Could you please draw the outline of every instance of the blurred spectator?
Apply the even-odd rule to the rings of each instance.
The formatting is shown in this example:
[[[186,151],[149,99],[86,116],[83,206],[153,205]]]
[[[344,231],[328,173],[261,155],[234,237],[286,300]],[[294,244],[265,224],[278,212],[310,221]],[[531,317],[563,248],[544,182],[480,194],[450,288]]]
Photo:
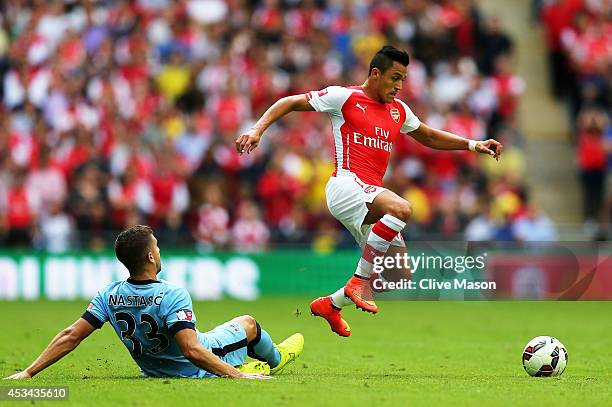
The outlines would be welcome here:
[[[110,207],[110,218],[113,228],[121,230],[126,225],[128,216],[135,211],[144,216],[151,214],[154,208],[153,196],[150,184],[143,178],[139,178],[134,167],[127,167],[123,175],[116,179],[111,180],[108,186],[108,195]]]
[[[440,105],[450,105],[458,103],[467,96],[472,82],[472,78],[475,73],[472,59],[465,58],[461,60],[457,59],[452,60],[449,64],[440,64],[438,67],[439,71],[432,84],[432,95],[434,102]]]
[[[170,54],[169,62],[161,71],[156,79],[159,88],[162,94],[169,99],[176,99],[185,93],[189,84],[190,73],[189,68],[185,63],[183,55],[180,51],[176,50]]]
[[[478,40],[478,62],[480,71],[485,75],[493,75],[495,60],[504,55],[508,56],[512,54],[513,50],[513,43],[511,39],[503,30],[501,24],[501,20],[499,16],[491,16],[485,20],[482,31]]]
[[[492,119],[493,123],[490,126],[490,130],[494,132],[503,124],[507,122],[512,122],[517,112],[518,104],[520,95],[525,91],[525,83],[523,79],[517,75],[513,73],[510,64],[510,60],[505,56],[500,56],[495,60],[495,64],[493,80],[493,84],[497,98],[497,108]]]
[[[199,250],[210,251],[216,248],[225,248],[229,242],[230,234],[230,215],[223,202],[223,195],[221,187],[217,184],[213,183],[206,186],[202,193],[203,197],[203,201],[198,211],[198,219],[197,228],[194,234]]]
[[[572,113],[572,120],[575,120],[581,108],[593,105],[609,110],[611,105],[610,94],[612,83],[609,72],[612,61],[612,41],[610,15],[612,3],[604,1],[558,0],[546,3],[542,10],[542,20],[546,29],[550,56],[551,76],[555,96],[566,96]]]
[[[583,189],[584,212],[585,228],[596,238],[605,238],[607,231],[611,226],[609,212],[605,207],[605,193],[604,189],[606,172],[610,173],[603,134],[612,106],[612,24],[610,19],[612,15],[612,3],[607,1],[556,0],[543,3],[541,19],[545,27],[550,56],[552,86],[555,96],[564,98],[570,113],[570,120],[575,126],[578,162]]]
[[[459,0],[359,2],[277,1],[153,1],[65,2],[57,0],[46,2],[1,2],[0,61],[0,149],[11,153],[0,157],[0,197],[8,196],[7,191],[15,182],[14,166],[27,168],[27,189],[39,193],[41,206],[27,204],[18,223],[39,227],[41,237],[73,228],[73,237],[60,240],[102,250],[109,228],[121,228],[137,222],[150,222],[167,245],[199,245],[207,250],[235,247],[258,251],[276,244],[312,245],[323,252],[344,245],[346,232],[327,213],[324,188],[333,167],[333,145],[328,117],[313,113],[291,114],[272,128],[256,153],[241,157],[233,151],[233,139],[279,97],[333,85],[362,84],[371,55],[387,42],[410,51],[409,79],[400,95],[424,121],[474,139],[493,137],[508,140],[507,156],[496,166],[481,163],[474,154],[441,152],[426,149],[407,136],[395,142],[392,169],[383,182],[411,200],[416,214],[408,229],[417,235],[461,239],[469,219],[479,219],[478,202],[490,201],[490,215],[506,227],[521,214],[524,158],[519,141],[508,136],[525,84],[512,70],[513,43],[497,17],[483,16],[476,2]],[[588,9],[588,27],[577,26],[562,36],[563,23],[555,33],[555,49],[581,69],[580,77],[592,87],[580,92],[580,106],[606,106],[603,54],[608,25],[601,13]],[[9,208],[2,197],[0,224],[8,234]],[[581,51],[570,57],[566,46]]]
[[[326,217],[320,220],[318,227],[312,242],[312,248],[316,253],[323,254],[327,254],[334,251],[340,244],[342,242],[341,233],[335,225],[337,222],[330,218]]]
[[[216,98],[212,98],[210,105],[210,109],[217,121],[217,127],[220,135],[228,137],[230,142],[235,136],[240,129],[242,125],[250,116],[250,112],[248,99],[238,91],[238,85],[235,80],[231,80],[226,84],[222,93]]]
[[[258,195],[262,201],[265,211],[265,218],[267,223],[273,227],[277,227],[282,220],[292,211],[301,186],[295,178],[283,171],[282,165],[283,154],[279,151],[272,159],[267,169],[259,180],[257,187]]]
[[[490,212],[487,208],[469,222],[465,230],[465,239],[468,241],[489,241],[494,240],[496,236],[497,226],[492,217]]]
[[[27,181],[28,189],[37,191],[42,207],[46,209],[51,204],[63,203],[67,195],[67,186],[64,174],[57,165],[52,164],[49,149],[45,149],[41,153],[39,167],[31,169]]]
[[[109,229],[109,225],[107,222],[107,209],[105,195],[103,188],[103,175],[94,164],[89,164],[84,167],[79,174],[76,175],[68,199],[68,204],[75,221],[78,230],[81,237],[81,242],[85,248],[98,245],[100,241],[104,241],[104,235]]]
[[[528,208],[526,212],[515,220],[512,227],[514,238],[519,241],[530,241],[534,242],[551,241],[556,241],[558,237],[554,224],[549,217],[540,212],[539,208],[532,203]]]
[[[518,147],[517,142],[518,134],[508,127],[500,129],[497,138],[504,146],[503,155],[503,159],[499,161],[487,160],[482,157],[480,159],[484,173],[493,180],[497,180],[503,177],[512,177],[521,180],[524,176],[526,172],[526,161],[523,151]]]
[[[177,216],[181,217],[188,208],[189,204],[189,192],[185,181],[178,173],[175,168],[171,168],[171,163],[163,156],[161,160],[158,164],[158,169],[150,181],[151,185],[153,200],[153,214],[151,220],[153,224],[158,225],[174,220]]]
[[[232,248],[239,252],[259,252],[264,250],[267,246],[270,233],[268,228],[261,218],[258,207],[252,201],[244,201],[238,209],[237,219],[231,231],[231,240]]]
[[[63,253],[70,249],[73,230],[73,225],[72,220],[69,215],[62,210],[63,201],[52,201],[48,203],[48,211],[41,216],[38,240],[38,245],[45,250],[52,253]]]
[[[6,243],[9,246],[26,248],[31,245],[33,239],[37,221],[40,214],[40,203],[39,198],[35,190],[28,189],[26,185],[26,170],[19,168],[13,173],[12,180],[5,195],[0,201],[0,214],[4,219],[2,223],[6,225],[7,232]]]
[[[430,224],[433,215],[432,210],[432,203],[426,191],[417,183],[412,183],[406,187],[403,197],[411,203],[413,219],[420,224]]]
[[[473,91],[468,98],[468,102],[470,105],[470,109],[481,118],[488,121],[490,120],[493,113],[497,110],[498,104],[498,98],[494,80],[477,74],[473,79],[473,86],[472,84]]]
[[[583,0],[551,0],[544,3],[541,12],[541,18],[545,28],[546,39],[549,55],[549,59],[551,86],[552,92],[556,97],[560,97],[567,93],[567,86],[571,82],[571,78],[567,68],[567,60],[562,49],[561,36],[563,29],[571,25],[573,19],[582,6]]]
[[[582,112],[578,119],[578,165],[581,173],[581,177],[583,192],[583,200],[584,216],[587,221],[592,223],[598,221],[603,214],[604,193],[606,172],[608,168],[608,154],[605,143],[604,132],[608,125],[608,119],[604,112],[593,109],[589,109]]]
[[[193,120],[189,120],[183,133],[176,139],[175,144],[176,149],[186,162],[188,167],[189,173],[193,173],[200,164],[204,155],[210,144],[211,135],[203,132],[204,129],[198,129]]]
[[[306,247],[309,242],[310,227],[308,223],[308,211],[304,208],[298,207],[296,206],[290,215],[282,219],[278,228],[278,240],[293,246],[302,247]]]

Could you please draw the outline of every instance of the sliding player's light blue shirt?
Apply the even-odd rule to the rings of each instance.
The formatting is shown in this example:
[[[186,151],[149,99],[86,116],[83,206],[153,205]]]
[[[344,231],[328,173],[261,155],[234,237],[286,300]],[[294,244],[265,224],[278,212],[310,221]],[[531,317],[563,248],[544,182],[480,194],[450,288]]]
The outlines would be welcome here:
[[[95,296],[82,317],[98,329],[108,321],[129,351],[133,359],[139,366],[144,376],[163,377],[203,377],[207,372],[200,369],[184,357],[173,336],[182,329],[195,329],[196,320],[190,296],[186,289],[172,285],[163,280],[136,281],[130,280],[113,282]]]

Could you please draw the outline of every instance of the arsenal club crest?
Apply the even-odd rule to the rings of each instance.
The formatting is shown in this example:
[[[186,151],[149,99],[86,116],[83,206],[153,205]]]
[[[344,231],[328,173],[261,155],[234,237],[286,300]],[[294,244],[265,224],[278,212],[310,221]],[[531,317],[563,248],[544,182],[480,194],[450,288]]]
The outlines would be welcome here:
[[[400,119],[400,113],[399,109],[395,108],[391,108],[390,110],[390,114],[393,120],[397,123],[399,123]]]

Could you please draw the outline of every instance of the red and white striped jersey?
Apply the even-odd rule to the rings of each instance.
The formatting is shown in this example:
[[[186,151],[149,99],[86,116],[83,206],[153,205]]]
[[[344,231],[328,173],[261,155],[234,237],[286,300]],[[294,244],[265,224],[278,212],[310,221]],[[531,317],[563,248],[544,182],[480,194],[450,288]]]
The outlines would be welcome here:
[[[306,94],[308,101],[317,112],[325,112],[329,114],[331,120],[335,145],[335,175],[340,171],[348,171],[353,173],[363,181],[369,184],[380,186],[388,164],[394,141],[400,133],[406,133],[416,130],[420,125],[420,121],[404,102],[396,98],[390,103],[380,103],[367,96],[361,87],[349,87],[331,86],[319,91],[312,91]]]

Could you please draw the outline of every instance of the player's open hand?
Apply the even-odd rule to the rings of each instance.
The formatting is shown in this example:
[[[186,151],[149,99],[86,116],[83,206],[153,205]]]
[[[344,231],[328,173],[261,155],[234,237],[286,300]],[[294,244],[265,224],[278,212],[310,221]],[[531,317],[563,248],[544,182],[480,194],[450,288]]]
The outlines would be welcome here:
[[[241,155],[246,152],[248,155],[252,151],[258,146],[261,136],[255,129],[252,129],[238,137],[236,141],[236,146],[237,152]]]
[[[266,380],[273,379],[273,377],[269,375],[265,375],[261,373],[244,373],[241,378],[245,379],[260,380]]]
[[[12,375],[4,378],[3,380],[16,379],[27,379],[31,378],[31,376],[26,370],[19,372]]]
[[[475,150],[480,153],[490,155],[498,161],[503,150],[503,145],[497,141],[492,139],[488,139],[488,140],[476,143]]]

